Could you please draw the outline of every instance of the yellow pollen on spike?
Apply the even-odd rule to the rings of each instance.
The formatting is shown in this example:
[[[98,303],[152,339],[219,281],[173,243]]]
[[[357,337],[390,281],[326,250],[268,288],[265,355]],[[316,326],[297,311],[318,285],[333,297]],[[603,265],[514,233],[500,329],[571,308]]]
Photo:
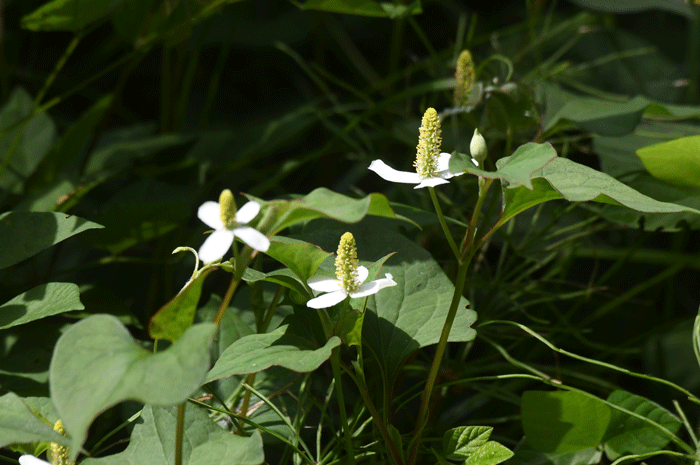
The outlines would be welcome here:
[[[417,153],[414,165],[418,174],[423,178],[428,178],[436,176],[438,169],[438,159],[440,152],[441,140],[441,134],[440,123],[438,115],[434,108],[428,108],[423,116],[421,126],[419,130],[419,142],[417,148]]]
[[[74,465],[74,462],[70,462],[70,453],[68,447],[57,443],[50,443],[47,453],[47,457],[52,465]],[[64,436],[67,436],[61,420],[59,418],[54,425],[54,430]]]
[[[455,72],[456,84],[454,91],[454,97],[455,105],[460,106],[464,106],[468,104],[471,91],[474,86],[476,78],[474,63],[471,54],[469,50],[463,50],[460,54],[457,60]]]
[[[350,232],[346,232],[341,238],[337,251],[337,256],[335,261],[336,269],[336,277],[340,280],[345,291],[349,293],[357,291],[359,287],[358,276],[357,272],[358,264],[356,244],[354,237]]]
[[[227,229],[231,229],[235,226],[236,206],[232,192],[228,189],[226,189],[221,192],[219,200],[220,210],[220,216],[221,220]]]

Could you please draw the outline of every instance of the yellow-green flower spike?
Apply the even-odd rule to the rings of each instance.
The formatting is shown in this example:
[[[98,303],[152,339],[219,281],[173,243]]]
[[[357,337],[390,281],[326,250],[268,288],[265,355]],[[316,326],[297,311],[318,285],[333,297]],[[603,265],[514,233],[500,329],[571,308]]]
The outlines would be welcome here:
[[[337,251],[337,256],[335,261],[337,278],[341,282],[344,289],[348,293],[357,291],[359,287],[358,276],[357,272],[358,264],[356,244],[354,237],[350,232],[346,232],[341,238]]]
[[[47,451],[47,457],[52,465],[74,465],[75,462],[71,462],[69,448],[65,446],[55,443],[51,443]],[[53,429],[57,432],[64,436],[67,436],[61,420],[57,420]]]
[[[414,165],[418,174],[423,178],[433,177],[437,174],[438,168],[438,159],[440,152],[441,140],[441,134],[440,123],[438,115],[434,108],[428,108],[423,116],[421,126],[419,130],[419,142],[417,148],[417,156]]]
[[[468,104],[471,91],[475,84],[476,76],[474,64],[470,50],[463,50],[460,54],[457,60],[455,73],[456,85],[454,92],[454,100],[456,106],[464,106]]]
[[[221,192],[219,200],[220,210],[220,216],[221,220],[227,229],[231,229],[235,226],[236,206],[232,192],[228,189],[226,189]]]
[[[479,133],[478,128],[476,128],[473,136],[470,143],[470,150],[472,158],[478,161],[481,168],[483,168],[483,162],[486,158],[488,154],[486,142],[483,136]]]

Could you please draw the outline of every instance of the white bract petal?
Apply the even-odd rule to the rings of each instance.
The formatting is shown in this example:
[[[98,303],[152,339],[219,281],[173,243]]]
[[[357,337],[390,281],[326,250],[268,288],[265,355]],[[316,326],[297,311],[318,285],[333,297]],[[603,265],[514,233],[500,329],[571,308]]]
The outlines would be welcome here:
[[[307,302],[307,306],[314,309],[327,308],[335,305],[343,301],[348,295],[343,289],[324,294],[312,299]]]
[[[450,183],[445,178],[439,177],[432,177],[423,180],[416,186],[413,188],[416,189],[426,187],[430,187],[442,184]]]
[[[393,279],[392,274],[386,273],[384,278],[378,279],[362,285],[360,287],[357,291],[350,294],[351,298],[356,298],[365,297],[376,293],[383,288],[398,285]]]
[[[31,455],[23,455],[19,457],[19,461],[20,465],[51,465],[50,463],[43,460],[37,458]]]
[[[218,202],[207,201],[199,207],[198,212],[198,218],[202,221],[208,226],[216,230],[226,228],[221,220],[220,206]]]
[[[235,221],[239,224],[247,224],[255,218],[259,212],[261,207],[257,202],[253,201],[249,201],[238,210],[235,216]]]
[[[407,172],[395,170],[387,165],[381,160],[373,160],[368,169],[372,170],[385,180],[392,182],[414,184],[421,183],[421,178],[416,172]]]
[[[234,232],[226,229],[218,229],[211,234],[205,241],[200,248],[198,253],[201,260],[206,264],[222,258],[229,250],[234,239]]]
[[[266,236],[254,228],[247,226],[240,226],[233,229],[232,233],[253,249],[266,253],[270,246],[270,241]]]
[[[310,288],[316,291],[321,292],[333,292],[338,290],[342,290],[342,283],[338,279],[334,278],[328,278],[320,276],[316,276],[309,278],[307,282]]]
[[[360,264],[357,268],[357,275],[358,283],[363,283],[367,279],[369,274],[369,270],[365,267],[361,265]]]

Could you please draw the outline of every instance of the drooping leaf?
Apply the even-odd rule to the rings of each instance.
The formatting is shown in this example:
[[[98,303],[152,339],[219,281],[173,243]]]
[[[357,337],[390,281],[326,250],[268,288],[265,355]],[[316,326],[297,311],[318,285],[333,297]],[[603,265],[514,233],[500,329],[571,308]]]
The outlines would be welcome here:
[[[332,336],[321,348],[314,342],[302,336],[289,325],[283,325],[270,333],[254,334],[240,338],[228,347],[221,355],[214,366],[207,375],[207,382],[237,374],[257,373],[272,366],[280,366],[298,372],[308,372],[313,371],[329,358],[333,349],[340,345],[340,339]]]
[[[675,140],[649,146],[640,149],[636,152],[647,170],[655,177],[670,183],[685,186],[700,187],[700,135],[680,138]]]
[[[450,170],[455,173],[465,171],[475,175],[493,179],[502,179],[508,182],[512,187],[522,185],[531,190],[533,189],[531,179],[536,172],[557,157],[555,149],[548,143],[540,144],[532,143],[528,143],[518,147],[511,157],[499,160],[497,171],[493,172],[480,169],[475,166],[467,156],[453,156],[450,161]]]
[[[317,221],[309,224],[301,237],[328,250],[337,247],[340,236],[348,230],[356,239],[359,260],[369,265],[372,261],[395,252],[382,266],[380,277],[389,272],[398,285],[384,289],[369,298],[363,324],[363,340],[378,357],[390,380],[407,356],[418,349],[438,342],[453,295],[454,286],[442,269],[427,251],[391,229],[384,220],[370,218],[357,225],[349,225],[339,230],[324,221]],[[470,326],[477,319],[474,310],[467,309],[468,301],[462,297],[448,341],[461,342],[472,340],[476,333]]]
[[[512,451],[495,441],[489,441],[479,447],[470,454],[468,458],[464,461],[464,465],[495,465],[509,459],[514,455]]]
[[[623,455],[636,455],[648,453],[663,449],[670,442],[670,438],[656,427],[642,420],[615,409],[611,409],[612,415],[609,429],[606,435],[605,446],[606,454],[610,460],[614,460]],[[654,422],[662,426],[675,435],[680,428],[681,422],[678,418],[662,407],[642,397],[624,391],[616,390],[611,393],[607,400],[612,404],[622,407]]]
[[[45,249],[74,235],[89,229],[103,228],[103,226],[78,217],[61,213],[43,212],[28,212],[12,211],[0,215],[0,235],[3,239],[0,249],[0,269],[10,266],[32,256]]]
[[[527,443],[535,450],[547,453],[563,453],[597,447],[603,440],[611,419],[611,409],[602,401],[575,391],[525,391],[521,399],[521,419]]]
[[[501,221],[511,218],[520,212],[535,205],[554,199],[565,199],[573,202],[592,201],[622,206],[636,211],[652,213],[669,213],[690,212],[696,214],[700,212],[692,208],[670,203],[658,201],[642,194],[606,174],[564,158],[557,157],[533,175],[533,184],[534,190],[530,191],[523,186],[503,189],[505,200],[505,206]]]
[[[0,173],[0,188],[12,193],[19,194],[23,192],[25,180],[32,174],[50,148],[54,141],[56,130],[54,122],[46,113],[39,113],[33,116],[25,123],[20,122],[29,115],[33,108],[33,100],[29,93],[19,86],[13,90],[4,106],[0,110],[0,164],[3,168]],[[18,142],[15,146],[15,140],[19,137]]]
[[[116,6],[124,0],[53,0],[46,3],[31,13],[22,18],[22,27],[34,31],[78,31],[107,15]]]
[[[71,453],[76,455],[83,442],[89,425],[99,413],[123,400],[132,399],[155,405],[170,405],[182,402],[199,387],[209,367],[209,344],[216,327],[213,323],[204,323],[191,326],[170,348],[155,354],[146,350],[135,342],[129,332],[115,317],[108,315],[94,315],[74,324],[58,339],[51,362],[49,382],[52,400],[58,414],[72,438]]]
[[[77,285],[72,283],[50,283],[39,285],[1,305],[0,306],[0,329],[4,329],[65,312],[85,309],[80,300],[80,294]]]
[[[474,452],[488,441],[493,430],[493,427],[479,426],[463,426],[448,430],[443,436],[442,440],[444,453],[447,458],[453,460],[462,460],[468,457]]]
[[[216,268],[212,267],[207,269],[200,273],[192,280],[172,299],[162,307],[158,311],[152,318],[149,325],[149,335],[154,339],[165,339],[171,341],[176,341],[193,323],[197,307],[201,294],[203,284],[206,277]]]
[[[249,437],[243,437],[227,433],[212,420],[202,408],[186,403],[182,449],[183,464],[189,465],[206,464],[222,464],[258,465],[264,461],[264,456],[261,436],[257,430]],[[169,465],[174,463],[175,438],[177,407],[159,407],[145,406],[132,432],[128,446],[123,452],[100,458],[87,458],[80,463],[86,465]]]
[[[34,414],[20,397],[14,393],[10,392],[0,397],[0,440],[0,447],[4,447],[12,444],[18,444],[36,442],[54,442],[69,446],[69,440],[53,430],[51,426],[45,423]]]

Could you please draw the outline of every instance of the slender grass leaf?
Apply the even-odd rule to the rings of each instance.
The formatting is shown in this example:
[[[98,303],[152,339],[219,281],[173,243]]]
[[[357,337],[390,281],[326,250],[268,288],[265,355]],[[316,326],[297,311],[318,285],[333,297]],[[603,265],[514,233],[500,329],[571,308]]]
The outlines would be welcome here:
[[[71,453],[74,458],[83,442],[89,425],[99,413],[123,400],[130,399],[153,405],[170,405],[182,402],[199,387],[209,367],[209,344],[216,327],[213,323],[205,323],[192,326],[167,350],[154,354],[146,350],[134,341],[128,330],[112,315],[94,315],[73,325],[58,339],[51,362],[49,382],[52,400],[58,414],[72,438]]]
[[[301,10],[315,10],[346,14],[375,17],[386,17],[394,19],[413,14],[420,14],[422,11],[420,1],[416,0],[407,5],[396,5],[392,2],[388,1],[384,2],[378,2],[375,0],[308,0],[301,2],[294,2]]]
[[[51,118],[45,113],[38,113],[30,118],[23,124],[16,124],[29,115],[33,108],[33,100],[29,93],[20,86],[13,90],[4,106],[0,110],[0,188],[15,194],[19,194],[23,192],[26,179],[32,174],[47,153],[54,142],[56,131],[55,125]],[[19,136],[19,142],[14,143]]]
[[[49,316],[71,311],[85,309],[80,300],[80,293],[77,285],[72,283],[49,283],[37,286],[26,292],[17,296],[4,304],[0,305],[0,329],[4,329],[44,318]]]
[[[302,336],[289,325],[285,324],[270,333],[254,334],[242,337],[226,348],[207,375],[207,382],[239,374],[257,373],[272,366],[280,366],[296,372],[308,372],[313,371],[329,358],[333,349],[340,345],[340,339],[332,336],[321,348],[314,342]]]
[[[22,27],[34,31],[77,31],[99,20],[124,0],[54,0],[46,3],[31,13],[22,18]]]
[[[655,177],[667,182],[685,186],[700,187],[700,135],[682,138],[642,148],[636,152],[647,170]]]
[[[149,325],[149,335],[154,339],[164,339],[174,342],[193,324],[204,281],[209,274],[217,268],[212,267],[205,270],[197,275],[193,280],[189,281],[179,293],[159,310],[152,318]]]
[[[612,461],[623,455],[636,455],[648,453],[663,449],[670,441],[669,437],[657,428],[642,420],[631,416],[612,408],[611,420],[605,442],[605,449],[607,457]],[[676,416],[657,404],[645,398],[620,390],[616,390],[611,393],[607,400],[612,404],[622,407],[652,421],[661,425],[674,434],[680,430],[681,422]]]
[[[578,392],[570,391],[527,391],[522,394],[521,405],[521,419],[527,443],[534,449],[541,452],[552,453],[570,452],[598,446],[603,440],[611,419],[611,409],[604,403]]]
[[[66,445],[70,444],[69,439],[54,431],[52,427],[44,422],[31,411],[27,404],[15,393],[9,392],[0,397],[0,440],[0,447],[4,447],[12,444],[18,444],[36,442],[54,442]]]
[[[61,213],[43,212],[28,212],[15,211],[0,214],[0,237],[4,238],[0,249],[0,269],[13,265],[34,255],[41,251],[58,243],[74,235],[90,229],[103,228],[103,226],[78,217]]]
[[[256,431],[248,438],[227,433],[210,418],[204,409],[188,403],[185,406],[182,452],[183,464],[225,464],[258,465],[264,461],[261,435]],[[132,432],[127,448],[123,452],[100,458],[87,458],[80,463],[84,465],[169,465],[174,463],[175,437],[177,418],[177,407],[161,407],[145,406]]]
[[[662,10],[678,14],[684,16],[689,19],[693,19],[693,14],[692,7],[683,0],[619,0],[612,2],[605,0],[569,0],[582,7],[597,11],[609,13],[634,13],[647,10]]]
[[[512,156],[498,160],[498,169],[494,172],[487,171],[477,168],[467,156],[453,156],[450,161],[450,171],[455,173],[465,171],[475,175],[493,179],[503,179],[512,187],[522,185],[531,190],[533,189],[531,179],[535,173],[557,157],[555,149],[548,143],[539,144],[533,143],[528,143],[518,147]]]
[[[495,441],[489,441],[479,447],[464,461],[464,465],[495,465],[509,459],[514,455],[512,451]]]

